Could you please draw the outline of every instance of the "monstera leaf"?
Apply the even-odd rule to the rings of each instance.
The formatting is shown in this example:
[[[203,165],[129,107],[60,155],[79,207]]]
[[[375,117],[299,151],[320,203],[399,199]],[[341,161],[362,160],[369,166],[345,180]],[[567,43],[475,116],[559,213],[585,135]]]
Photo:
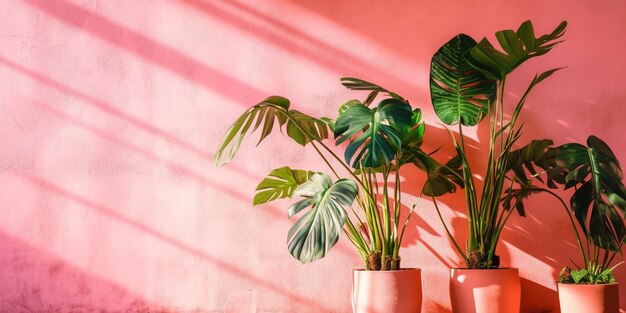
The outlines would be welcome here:
[[[487,115],[489,103],[494,101],[496,93],[496,81],[487,78],[480,72],[471,67],[469,62],[471,58],[470,51],[475,47],[476,43],[472,38],[464,34],[459,34],[446,43],[436,52],[431,61],[430,84],[431,98],[435,112],[442,122],[449,125],[461,124],[467,126],[472,126],[477,124]]]
[[[425,125],[422,114],[421,109],[417,108],[413,110],[411,117],[411,123],[409,128],[406,134],[402,139],[402,145],[403,149],[417,148],[421,146],[423,142],[423,138],[425,131]]]
[[[337,241],[347,217],[345,208],[351,206],[358,192],[358,187],[354,181],[347,179],[341,179],[333,183],[330,177],[323,173],[315,173],[309,180],[295,189],[293,195],[305,198],[293,204],[287,211],[290,218],[307,208],[311,208],[293,225],[288,234],[288,249],[294,257],[304,263],[310,262],[324,257]]]
[[[513,171],[514,176],[520,184],[529,184],[531,181],[526,172],[527,171],[534,177],[543,183],[543,179],[535,167],[538,167],[544,171],[548,171],[556,166],[556,154],[554,149],[552,149],[553,141],[548,139],[541,140],[534,140],[525,146],[509,153],[506,172]],[[556,187],[549,177],[547,184],[552,188]]]
[[[290,101],[284,97],[276,96],[271,96],[245,111],[230,127],[227,131],[222,143],[218,148],[214,156],[213,161],[213,165],[222,165],[232,160],[238,151],[242,142],[246,135],[255,131],[260,128],[261,132],[260,138],[257,145],[261,143],[273,130],[277,121],[279,129],[287,123],[287,135],[301,145],[305,145],[314,140],[322,140],[328,138],[328,132],[327,127],[331,126],[331,120],[326,121],[322,119],[317,119],[295,110],[290,110]]]
[[[296,187],[308,181],[315,172],[303,170],[292,169],[286,166],[271,171],[268,175],[256,188],[257,193],[254,198],[253,203],[254,205],[258,205],[272,201],[281,198],[291,197]]]
[[[405,102],[393,98],[382,100],[376,108],[370,108],[362,104],[356,104],[347,108],[336,120],[334,133],[337,145],[349,140],[351,141],[345,151],[345,161],[355,168],[365,167],[372,168],[387,164],[392,161],[401,147],[403,138],[408,132],[412,124],[412,114],[411,107]]]
[[[555,41],[564,35],[567,24],[566,20],[561,23],[549,34],[543,35],[538,38],[535,37],[533,26],[530,21],[525,21],[516,32],[512,30],[506,30],[500,31],[495,34],[501,48],[504,52],[499,51],[485,38],[480,41],[470,52],[472,58],[470,61],[471,65],[487,77],[494,80],[501,80],[508,74],[528,59],[545,54],[551,50],[556,45],[562,41]]]
[[[557,148],[557,164],[564,167],[566,172],[565,181],[565,189],[575,187],[576,190],[570,201],[572,210],[584,234],[594,242],[598,247],[613,251],[618,250],[622,241],[626,238],[626,228],[622,216],[626,213],[623,206],[619,205],[626,199],[626,189],[622,182],[622,172],[619,162],[606,143],[594,136],[590,136],[587,141],[587,146],[579,144],[567,144]]]

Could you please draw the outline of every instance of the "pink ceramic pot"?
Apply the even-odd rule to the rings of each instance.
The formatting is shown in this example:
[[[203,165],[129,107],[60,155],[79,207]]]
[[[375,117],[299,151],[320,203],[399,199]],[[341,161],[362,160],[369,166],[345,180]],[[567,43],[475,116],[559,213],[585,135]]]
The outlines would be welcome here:
[[[353,271],[352,300],[353,313],[417,313],[421,312],[422,295],[421,280],[421,269],[407,269],[392,271],[368,271],[357,269]]]
[[[519,276],[517,269],[452,269],[450,280],[450,293],[452,312],[457,313],[520,313],[520,308],[521,288]]]
[[[558,291],[561,313],[619,313],[619,284],[589,285],[566,284],[558,283]]]

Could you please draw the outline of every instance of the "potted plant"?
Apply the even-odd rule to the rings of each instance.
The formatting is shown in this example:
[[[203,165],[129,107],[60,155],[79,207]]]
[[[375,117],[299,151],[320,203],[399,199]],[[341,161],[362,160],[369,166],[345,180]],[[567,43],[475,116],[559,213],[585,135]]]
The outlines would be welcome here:
[[[354,312],[419,312],[421,307],[421,275],[419,269],[401,268],[399,252],[405,231],[417,202],[409,208],[403,207],[400,171],[411,163],[427,173],[427,179],[421,192],[432,197],[455,191],[460,176],[451,169],[459,166],[459,158],[454,158],[446,165],[441,165],[421,149],[425,128],[420,109],[413,109],[404,98],[377,85],[355,78],[342,78],[343,85],[350,89],[370,91],[365,100],[351,100],[341,106],[336,119],[312,117],[291,108],[289,99],[273,95],[245,111],[228,130],[214,157],[214,164],[224,164],[233,158],[245,136],[257,130],[261,131],[259,144],[276,128],[302,146],[313,147],[332,174],[284,167],[273,170],[258,186],[253,205],[259,205],[281,198],[296,197],[301,198],[287,209],[288,217],[300,216],[288,233],[287,246],[290,254],[304,264],[324,257],[343,233],[355,247],[363,261],[364,269],[354,269],[352,299]],[[344,144],[344,161],[325,143],[332,131],[336,145]],[[386,96],[375,106],[371,105],[380,93]],[[357,209],[351,208],[356,199]]]
[[[619,162],[607,144],[595,136],[590,136],[587,141],[587,146],[575,143],[556,147],[556,174],[565,189],[575,189],[570,201],[570,209],[566,209],[576,235],[578,245],[582,258],[582,266],[574,264],[576,270],[566,266],[559,276],[558,289],[561,313],[619,313],[619,286],[614,280],[612,262],[617,254],[621,254],[621,249],[626,239],[626,226],[624,222],[626,203],[626,189],[622,182],[623,174]],[[576,221],[582,232],[582,240],[574,221]],[[553,169],[552,177],[556,176]]]
[[[465,34],[459,34],[446,43],[434,54],[431,64],[430,84],[431,98],[435,113],[444,124],[458,126],[458,137],[449,132],[462,163],[462,174],[467,205],[468,233],[465,249],[456,241],[441,216],[437,201],[433,198],[436,210],[454,247],[465,263],[465,268],[451,269],[450,294],[453,312],[504,312],[518,313],[520,308],[520,283],[518,270],[513,268],[502,268],[496,251],[501,233],[513,210],[524,216],[524,195],[516,193],[514,171],[534,156],[526,152],[532,150],[534,142],[518,150],[512,150],[519,138],[523,124],[518,123],[519,116],[528,95],[535,86],[559,69],[553,69],[535,76],[509,116],[505,111],[505,84],[507,76],[527,60],[548,53],[559,41],[565,31],[566,21],[560,24],[550,33],[536,38],[531,21],[526,21],[516,30],[504,30],[495,33],[501,49],[497,49],[485,38],[478,43]],[[486,119],[489,127],[489,148],[481,195],[477,192],[475,177],[469,162],[463,132],[464,127],[475,126]]]
[[[517,169],[521,183],[515,193],[527,195],[537,192],[548,192],[559,200],[566,211],[576,236],[577,243],[582,259],[580,265],[573,261],[574,269],[567,266],[561,271],[557,284],[561,313],[619,313],[619,286],[615,281],[612,264],[617,254],[621,254],[621,249],[626,239],[626,226],[624,218],[626,214],[626,188],[622,182],[623,174],[619,161],[606,143],[595,136],[588,136],[587,146],[572,142],[552,149],[550,140],[542,140],[540,144],[534,146],[532,161],[524,165],[530,170],[534,165],[544,170],[538,173],[534,171],[534,177],[546,172],[545,183],[552,189],[561,187],[565,190],[574,189],[569,208],[559,195],[533,184],[524,176],[521,166]]]

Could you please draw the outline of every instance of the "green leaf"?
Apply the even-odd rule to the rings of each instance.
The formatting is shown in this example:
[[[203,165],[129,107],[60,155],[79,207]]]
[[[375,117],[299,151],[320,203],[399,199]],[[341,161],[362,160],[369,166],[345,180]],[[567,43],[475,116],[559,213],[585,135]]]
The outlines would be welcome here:
[[[449,125],[454,125],[460,123],[467,126],[472,126],[477,124],[487,115],[490,103],[494,102],[496,94],[496,81],[488,78],[470,66],[471,57],[470,52],[476,43],[472,38],[464,34],[459,34],[446,43],[436,52],[431,61],[430,78],[430,84],[431,98],[435,112],[442,122]]]
[[[225,164],[234,158],[245,136],[255,131],[260,128],[261,132],[260,138],[257,145],[261,143],[274,129],[277,123],[279,129],[287,123],[287,135],[299,144],[304,145],[314,140],[322,140],[328,138],[329,133],[328,128],[333,128],[333,121],[326,118],[318,119],[310,116],[298,111],[289,109],[290,103],[288,99],[278,96],[273,96],[266,99],[245,111],[229,128],[222,142],[214,156],[213,161],[213,165],[221,165]]]
[[[502,51],[498,50],[485,38],[480,41],[470,52],[472,59],[470,62],[473,67],[490,79],[501,80],[508,74],[528,59],[548,53],[555,45],[562,41],[556,41],[564,35],[567,24],[566,20],[561,23],[549,34],[543,35],[538,38],[535,37],[534,31],[531,21],[526,21],[520,26],[516,32],[512,30],[506,30],[500,31],[495,34]]]
[[[345,152],[345,160],[355,168],[364,167],[374,168],[391,162],[401,147],[403,138],[409,131],[412,125],[412,113],[411,108],[407,103],[394,99],[385,99],[379,103],[378,107],[373,109],[363,105],[354,105],[345,110],[336,120],[334,133],[337,145],[350,139],[350,143]]]
[[[409,161],[416,165],[416,166],[427,174],[427,178],[423,185],[422,192],[425,195],[431,197],[435,197],[450,193],[454,193],[459,185],[462,189],[464,187],[463,176],[461,166],[462,166],[461,157],[457,155],[448,161],[445,165],[441,164],[429,155],[424,152],[420,149],[408,151],[411,157]]]
[[[311,171],[292,169],[286,166],[271,171],[265,179],[257,186],[256,190],[257,192],[254,198],[253,203],[254,205],[258,205],[272,201],[281,198],[291,197],[296,187],[306,182],[315,173]]]
[[[289,110],[288,114],[292,117],[287,122],[287,135],[298,143],[304,146],[313,140],[322,140],[328,138],[328,128],[326,122],[320,119],[315,118],[295,110]]]
[[[580,270],[573,270],[571,271],[571,275],[575,283],[578,283],[582,281],[589,273],[586,269],[582,269]]]
[[[262,129],[259,143],[269,135],[272,131],[276,120],[280,126],[284,125],[287,118],[285,114],[288,112],[290,101],[284,97],[276,96],[271,96],[247,110],[233,123],[227,131],[222,143],[218,148],[214,156],[213,161],[213,165],[220,165],[225,164],[235,156],[244,138],[247,134],[255,131],[262,125]]]
[[[363,105],[368,106],[371,104],[378,94],[382,92],[387,94],[391,97],[395,99],[400,101],[407,102],[404,98],[395,93],[388,90],[380,86],[361,79],[353,78],[349,77],[340,78],[342,85],[351,90],[359,90],[370,91],[370,93],[363,103]]]
[[[611,268],[607,268],[596,278],[597,282],[598,283],[602,284],[613,283],[615,282],[615,278]]]
[[[556,148],[557,165],[562,166],[565,177],[565,189],[575,187],[576,191],[570,199],[571,208],[584,234],[593,241],[596,246],[611,251],[619,251],[621,244],[626,237],[626,225],[621,217],[624,213],[624,208],[620,199],[626,199],[626,190],[622,181],[623,176],[620,164],[606,143],[594,136],[590,136],[587,141],[587,146],[579,144],[566,144]]]
[[[556,163],[556,153],[551,149],[554,141],[547,139],[541,140],[534,140],[525,146],[519,149],[510,152],[508,158],[507,168],[505,172],[513,171],[516,178],[521,184],[530,183],[530,178],[526,175],[526,171],[541,181],[543,180],[534,166],[536,166],[544,170],[547,170],[554,167]]]
[[[341,105],[338,111],[339,114],[343,114],[348,108],[357,105],[361,105],[363,104],[360,100],[354,99],[352,99]]]
[[[402,140],[402,145],[403,149],[407,149],[416,148],[420,147],[423,142],[423,138],[425,131],[425,125],[422,114],[421,109],[417,108],[413,110],[411,117],[411,124],[406,134]]]
[[[358,192],[358,187],[354,181],[347,179],[341,179],[333,183],[329,175],[322,173],[315,173],[308,181],[296,188],[293,195],[305,198],[293,204],[287,211],[290,218],[309,207],[311,209],[299,218],[289,231],[288,236],[288,249],[294,257],[305,264],[324,257],[329,250],[335,245],[347,217],[346,208],[351,206]]]

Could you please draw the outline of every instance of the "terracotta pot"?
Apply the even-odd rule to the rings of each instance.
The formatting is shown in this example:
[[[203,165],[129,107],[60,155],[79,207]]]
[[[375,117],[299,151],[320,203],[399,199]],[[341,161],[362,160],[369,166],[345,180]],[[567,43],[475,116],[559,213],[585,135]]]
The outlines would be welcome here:
[[[353,313],[417,313],[421,312],[422,295],[421,280],[421,269],[405,269],[393,271],[367,271],[360,269],[355,269],[353,273],[352,300]]]
[[[518,269],[452,269],[450,280],[450,293],[452,312],[457,313],[520,313],[520,308],[521,288]]]
[[[586,285],[572,284],[564,284],[558,283],[558,291],[561,313],[619,313],[619,284]]]

